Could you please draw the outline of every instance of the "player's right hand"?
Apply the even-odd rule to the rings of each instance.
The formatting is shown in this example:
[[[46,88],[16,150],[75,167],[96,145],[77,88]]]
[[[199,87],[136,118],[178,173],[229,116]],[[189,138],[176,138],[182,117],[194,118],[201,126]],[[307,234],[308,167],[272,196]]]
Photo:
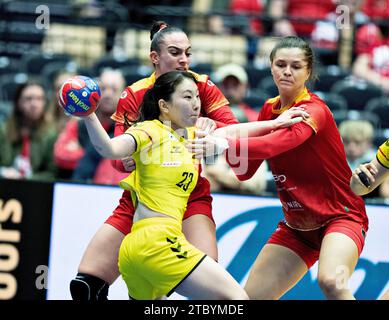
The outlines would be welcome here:
[[[309,118],[309,114],[305,111],[305,109],[303,105],[297,107],[293,107],[285,111],[281,114],[275,119],[278,128],[283,128],[288,127],[296,123],[300,122]]]

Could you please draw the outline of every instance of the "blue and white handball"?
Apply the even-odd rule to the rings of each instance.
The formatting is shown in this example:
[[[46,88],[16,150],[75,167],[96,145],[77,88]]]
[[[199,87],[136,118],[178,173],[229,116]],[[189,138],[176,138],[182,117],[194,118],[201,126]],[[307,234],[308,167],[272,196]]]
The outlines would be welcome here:
[[[62,86],[59,92],[59,104],[65,111],[68,114],[76,116],[86,116],[90,114],[96,110],[101,97],[101,92],[99,87],[96,81],[88,77],[84,76],[77,75],[67,80]]]

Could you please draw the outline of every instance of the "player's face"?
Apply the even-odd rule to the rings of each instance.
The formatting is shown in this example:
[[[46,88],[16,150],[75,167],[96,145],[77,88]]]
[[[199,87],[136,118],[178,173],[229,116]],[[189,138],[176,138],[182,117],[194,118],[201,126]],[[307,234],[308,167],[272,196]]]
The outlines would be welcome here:
[[[290,95],[297,94],[305,87],[305,83],[308,79],[310,74],[304,54],[302,50],[298,48],[281,48],[283,49],[278,49],[274,57],[271,67],[273,78],[278,89],[280,94],[286,94]]]
[[[166,35],[163,41],[160,46],[160,53],[155,55],[152,62],[155,64],[157,77],[158,76],[167,72],[176,70],[187,71],[189,68],[191,53],[191,46],[189,41],[185,33],[180,32],[177,32]]]
[[[348,138],[344,137],[343,139],[343,143],[345,148],[346,155],[348,160],[353,161],[354,161],[360,158],[368,151],[371,146],[371,142],[367,139],[360,137],[356,137]]]
[[[171,98],[171,102],[168,102],[169,108],[169,117],[172,124],[172,128],[175,130],[179,128],[182,128],[194,126],[198,118],[200,111],[201,106],[198,89],[197,85],[192,80],[188,79],[184,79],[177,87]]]
[[[45,107],[45,94],[43,88],[38,85],[32,85],[25,87],[20,97],[18,102],[18,106],[24,117],[29,121],[33,122],[39,120],[43,115]]]
[[[247,86],[243,83],[238,80],[235,76],[227,76],[222,82],[220,86],[220,88],[223,93],[230,102],[232,104],[239,104],[243,100],[246,95]]]

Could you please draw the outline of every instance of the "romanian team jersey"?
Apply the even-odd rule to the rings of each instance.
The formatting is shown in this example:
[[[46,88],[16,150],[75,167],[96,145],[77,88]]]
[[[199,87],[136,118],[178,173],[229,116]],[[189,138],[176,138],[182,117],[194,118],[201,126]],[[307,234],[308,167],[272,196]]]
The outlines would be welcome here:
[[[218,127],[228,124],[234,124],[238,122],[229,107],[229,103],[228,101],[217,87],[212,82],[207,75],[200,75],[190,71],[195,77],[198,82],[197,85],[199,90],[199,94],[201,102],[201,116],[206,116],[215,121]],[[155,72],[150,77],[142,79],[128,87],[124,90],[118,103],[117,110],[111,117],[114,121],[130,126],[138,117],[139,113],[139,108],[143,100],[144,95],[148,89],[152,87],[156,81]]]
[[[368,222],[363,199],[352,192],[349,183],[352,173],[347,163],[344,147],[331,111],[320,98],[305,88],[292,105],[280,109],[280,98],[278,97],[267,100],[260,112],[259,120],[267,120],[274,119],[290,107],[304,105],[310,116],[306,121],[298,123],[288,128],[277,130],[272,134],[265,135],[263,140],[278,140],[269,142],[277,146],[272,149],[284,146],[283,152],[269,158],[269,164],[276,184],[279,197],[281,201],[286,222],[290,227],[301,230],[309,230],[316,229],[339,217],[347,217],[363,224],[367,231]],[[291,146],[293,139],[298,140],[299,134],[308,131],[308,136],[299,145]]]
[[[198,169],[197,160],[193,160],[193,154],[188,151],[184,145],[185,139],[177,134],[175,131],[158,120],[154,120],[137,123],[128,129],[126,133],[131,135],[135,140],[137,145],[136,150],[132,156],[135,161],[137,169],[132,172],[128,177],[120,182],[120,186],[125,189],[131,191],[134,204],[138,201],[152,210],[171,216],[181,222],[184,214],[190,193],[194,188],[197,182],[198,176]],[[194,139],[194,128],[188,128],[186,131],[188,139]]]
[[[376,158],[379,163],[386,168],[389,169],[389,140],[386,140],[379,148],[377,152]]]

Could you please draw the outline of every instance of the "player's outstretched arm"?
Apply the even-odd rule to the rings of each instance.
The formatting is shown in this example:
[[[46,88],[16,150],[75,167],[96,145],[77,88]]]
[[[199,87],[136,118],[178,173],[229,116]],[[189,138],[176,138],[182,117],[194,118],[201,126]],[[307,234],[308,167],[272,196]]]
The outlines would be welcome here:
[[[111,139],[101,124],[95,113],[91,113],[91,114],[82,118],[85,122],[90,139],[95,148],[103,157],[111,159],[120,159],[132,155],[136,148],[136,143],[133,137],[128,134],[124,134]]]
[[[271,120],[259,121],[231,125],[215,130],[214,135],[222,137],[243,138],[251,137],[260,136],[267,134],[272,131],[282,128],[288,127],[296,123],[300,122],[309,117],[309,115],[303,107],[293,107],[288,110],[284,112],[279,116],[275,119]]]

